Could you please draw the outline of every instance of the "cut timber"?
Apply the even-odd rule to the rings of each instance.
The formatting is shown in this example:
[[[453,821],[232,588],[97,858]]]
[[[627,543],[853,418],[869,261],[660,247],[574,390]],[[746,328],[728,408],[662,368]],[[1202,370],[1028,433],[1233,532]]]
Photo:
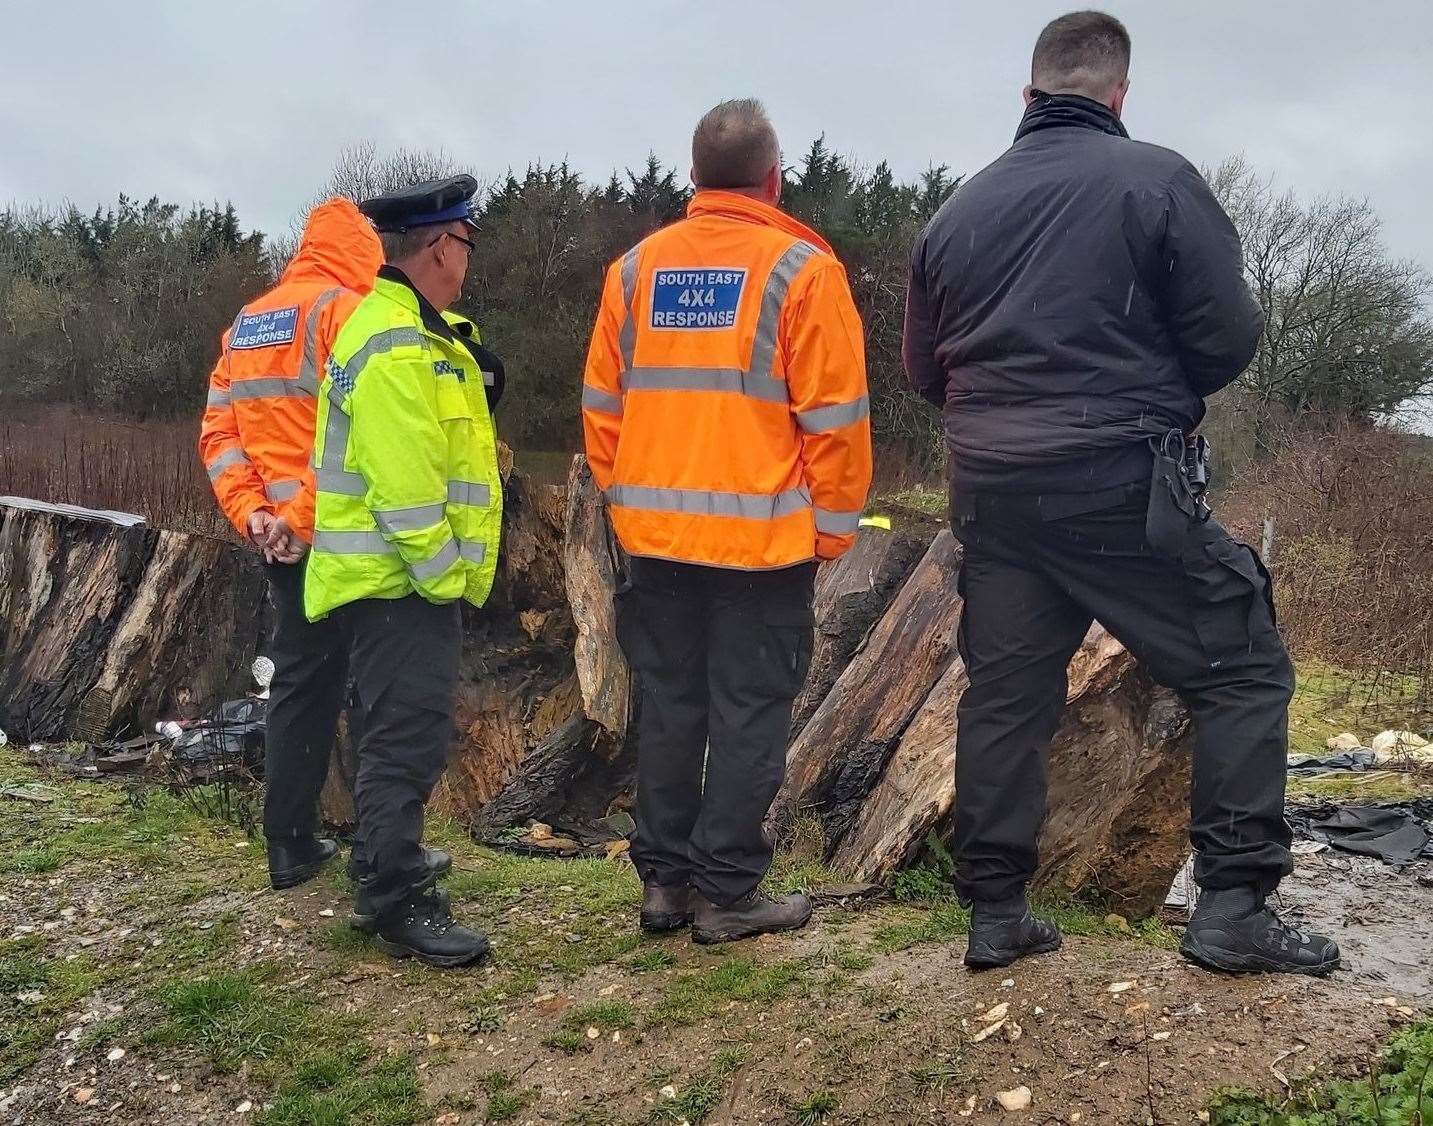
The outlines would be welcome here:
[[[960,605],[955,582],[962,550],[950,532],[941,530],[854,657],[788,751],[785,780],[769,818],[773,830],[781,834],[799,809],[813,810],[820,816],[828,842],[840,841],[884,769],[889,756],[904,729],[952,661]]]
[[[554,824],[571,824],[603,817],[614,800],[632,785],[635,774],[635,748],[627,737],[627,715],[631,697],[628,668],[616,641],[613,597],[616,589],[618,564],[602,500],[583,458],[575,458],[570,476],[564,543],[557,557],[562,563],[575,638],[575,678],[578,688],[566,713],[519,763],[475,817],[473,833],[482,840],[533,818]]]
[[[923,514],[902,509],[891,512],[892,530],[862,528],[853,547],[839,559],[820,566],[812,605],[816,624],[810,668],[805,685],[794,703],[791,734],[794,739],[810,719],[860,647],[868,632],[883,613],[941,528],[938,521]]]
[[[1067,893],[1092,893],[1134,918],[1156,910],[1188,851],[1190,763],[1188,715],[1173,694],[1153,684],[1119,642],[1096,624],[1070,664],[1068,704],[1049,753],[1049,812],[1040,839],[1041,866],[1034,885]],[[928,697],[907,730],[851,830],[834,851],[833,864],[866,880],[883,879],[913,859],[931,831],[946,835],[955,792],[956,706],[969,681],[958,658]]]
[[[132,734],[156,718],[194,715],[207,706],[241,694],[251,681],[248,669],[266,615],[262,576],[251,556],[224,540],[83,518],[61,512],[0,506],[0,726],[25,741],[49,741],[82,736],[92,739]]]
[[[631,673],[617,641],[614,598],[620,564],[618,547],[605,514],[605,508],[585,457],[574,457],[567,484],[568,499],[563,558],[566,592],[576,629],[574,655],[585,715],[599,724],[618,742],[625,738],[631,694]]]

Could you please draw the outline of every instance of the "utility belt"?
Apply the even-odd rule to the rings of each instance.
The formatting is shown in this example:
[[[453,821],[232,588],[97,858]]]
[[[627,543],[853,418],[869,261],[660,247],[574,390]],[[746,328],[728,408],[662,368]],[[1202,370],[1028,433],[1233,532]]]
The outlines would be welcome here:
[[[1206,497],[1210,481],[1210,446],[1202,435],[1187,437],[1180,429],[1168,429],[1148,439],[1153,456],[1149,504],[1146,520],[1146,534],[1151,547],[1160,554],[1177,558],[1182,553],[1190,532],[1210,519],[1213,511]]]

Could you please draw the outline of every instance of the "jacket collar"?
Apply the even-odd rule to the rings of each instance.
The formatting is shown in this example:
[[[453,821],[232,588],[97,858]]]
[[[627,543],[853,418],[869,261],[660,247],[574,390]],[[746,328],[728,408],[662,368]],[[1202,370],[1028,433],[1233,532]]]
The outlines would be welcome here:
[[[828,255],[833,253],[831,246],[816,232],[790,215],[777,208],[736,192],[712,189],[699,189],[687,206],[687,218],[712,215],[748,222],[781,230],[810,243]]]
[[[1055,128],[1077,128],[1097,131],[1127,139],[1129,135],[1122,123],[1112,110],[1098,102],[1080,95],[1067,94],[1047,95],[1041,94],[1028,108],[1023,117],[1015,137],[1016,142],[1037,131]]]
[[[441,314],[413,284],[406,274],[399,268],[390,264],[385,264],[378,269],[375,290],[412,312],[417,313],[425,327],[435,335],[450,341],[454,339],[453,330]]]

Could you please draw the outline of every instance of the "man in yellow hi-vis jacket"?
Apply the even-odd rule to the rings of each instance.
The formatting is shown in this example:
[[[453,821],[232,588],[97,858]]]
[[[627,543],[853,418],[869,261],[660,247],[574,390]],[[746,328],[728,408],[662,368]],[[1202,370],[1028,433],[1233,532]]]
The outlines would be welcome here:
[[[310,620],[341,614],[353,639],[350,664],[364,718],[355,791],[358,845],[367,871],[355,897],[355,923],[375,929],[380,947],[396,957],[414,957],[436,966],[458,966],[481,958],[489,948],[485,936],[454,923],[446,897],[435,888],[435,866],[421,844],[424,805],[442,771],[453,734],[452,702],[460,652],[460,600],[482,606],[494,582],[501,517],[501,487],[490,405],[501,366],[479,343],[471,323],[442,311],[460,294],[471,250],[473,178],[459,175],[370,200],[360,206],[379,231],[386,257],[371,294],[358,305],[335,341],[319,400],[315,449],[315,529],[305,582],[305,608]]]

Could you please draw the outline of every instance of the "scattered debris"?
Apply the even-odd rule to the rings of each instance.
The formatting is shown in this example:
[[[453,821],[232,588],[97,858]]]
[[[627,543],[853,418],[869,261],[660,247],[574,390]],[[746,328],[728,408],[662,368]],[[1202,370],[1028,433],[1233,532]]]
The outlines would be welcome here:
[[[1374,737],[1370,744],[1371,751],[1380,762],[1391,760],[1404,762],[1413,761],[1433,763],[1433,744],[1411,731],[1387,730]]]
[[[1003,1109],[1008,1112],[1023,1111],[1031,1106],[1033,1099],[1032,1093],[1028,1087],[1022,1085],[1010,1090],[998,1092],[995,1099]]]
[[[1287,817],[1296,834],[1328,843],[1336,849],[1357,854],[1376,857],[1399,868],[1421,857],[1433,857],[1429,832],[1408,805],[1366,806],[1342,806],[1322,804],[1289,808]]]
[[[1010,1002],[1001,1002],[990,1009],[978,1019],[984,1023],[1003,1020],[1007,1016],[1010,1006]]]
[[[71,1098],[75,1103],[82,1104],[87,1104],[93,1099],[95,1092],[94,1088],[82,1087],[74,1089],[71,1093]]]
[[[1112,994],[1119,994],[1127,991],[1135,986],[1136,982],[1133,979],[1128,981],[1121,981],[1115,982],[1108,986],[1107,991]]]
[[[1290,774],[1304,776],[1314,776],[1326,773],[1347,772],[1361,772],[1369,770],[1376,765],[1377,757],[1371,749],[1356,748],[1337,752],[1323,758],[1310,755],[1289,756],[1288,769]]]
[[[59,791],[40,783],[33,782],[12,786],[8,786],[0,790],[0,795],[14,799],[47,804],[53,802],[60,796]]]
[[[1361,749],[1363,745],[1357,735],[1345,732],[1327,739],[1325,745],[1330,751],[1348,751]]]
[[[126,1053],[125,1049],[121,1047],[115,1047],[107,1053],[107,1060],[112,1063],[117,1062],[125,1057]]]

